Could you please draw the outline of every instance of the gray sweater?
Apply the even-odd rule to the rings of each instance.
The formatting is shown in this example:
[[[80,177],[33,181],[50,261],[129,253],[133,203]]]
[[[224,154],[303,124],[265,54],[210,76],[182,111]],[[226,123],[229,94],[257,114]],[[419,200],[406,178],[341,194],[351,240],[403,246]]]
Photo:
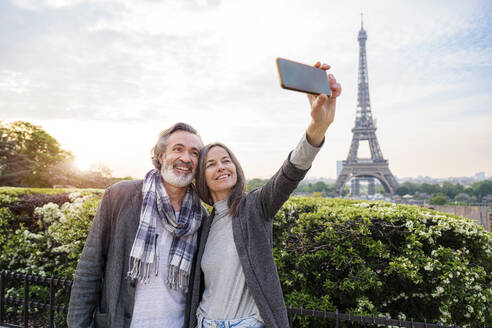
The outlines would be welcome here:
[[[209,234],[201,262],[201,268],[204,275],[204,281],[205,287],[197,313],[198,318],[203,317],[208,319],[221,320],[229,320],[243,318],[252,316],[259,321],[263,321],[259,314],[259,311],[252,296],[249,291],[234,241],[232,223],[234,219],[230,213],[226,198],[214,204],[214,218],[210,229]]]
[[[296,167],[287,159],[280,169],[263,187],[256,189],[245,195],[241,201],[238,214],[232,221],[233,235],[235,244],[244,273],[249,290],[252,295],[267,328],[284,328],[289,326],[287,312],[277,271],[272,253],[273,243],[272,239],[273,219],[275,215],[308,171]],[[197,325],[196,314],[204,286],[200,263],[203,255],[214,214],[203,220],[199,241],[199,248],[192,271],[192,283],[186,311],[185,327],[193,328]]]

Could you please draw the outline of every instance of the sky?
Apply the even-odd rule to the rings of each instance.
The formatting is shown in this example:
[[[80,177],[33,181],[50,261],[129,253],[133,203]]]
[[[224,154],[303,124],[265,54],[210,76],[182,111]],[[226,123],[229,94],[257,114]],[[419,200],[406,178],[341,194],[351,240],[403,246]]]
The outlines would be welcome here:
[[[317,0],[139,0],[1,0],[0,5],[0,120],[7,122],[22,120],[39,125],[58,140],[63,148],[72,152],[81,168],[103,162],[118,176],[142,177],[151,168],[150,151],[160,131],[177,122],[187,122],[197,129],[205,143],[220,141],[229,146],[241,162],[247,178],[267,178],[275,172],[301,137],[310,121],[308,100],[304,94],[280,88],[274,59],[281,57],[309,64],[319,61],[329,63],[343,90],[338,100],[335,121],[327,132],[325,143],[307,176],[336,178],[336,161],[347,159],[355,121],[359,48],[357,36],[361,26],[361,10],[368,37],[367,52],[371,106],[377,122],[376,134],[384,157],[394,175],[400,178],[421,176],[442,177],[470,176],[481,171],[492,177],[492,4],[490,0],[339,1]],[[369,155],[367,144],[362,144],[358,156]]]

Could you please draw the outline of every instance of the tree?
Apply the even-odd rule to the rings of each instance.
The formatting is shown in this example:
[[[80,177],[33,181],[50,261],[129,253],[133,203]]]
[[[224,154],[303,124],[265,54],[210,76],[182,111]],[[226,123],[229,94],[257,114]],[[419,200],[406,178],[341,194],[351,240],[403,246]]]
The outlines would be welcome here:
[[[441,188],[438,184],[434,184],[422,183],[420,187],[420,191],[429,194],[436,194],[439,192],[441,192]]]
[[[453,184],[449,182],[445,181],[447,182],[444,182],[441,188],[443,193],[449,198],[451,199],[455,198],[456,195],[463,192],[464,188],[461,184]]]
[[[64,161],[51,166],[48,170],[46,176],[47,176],[47,180],[52,187],[56,185],[60,186],[71,186],[76,187],[83,188],[82,183],[83,178],[81,172],[77,169],[72,161],[68,160],[69,161]]]
[[[475,195],[480,198],[481,198],[487,195],[492,195],[492,180],[487,180],[483,181],[474,183],[471,187],[473,191],[474,195]]]
[[[469,200],[470,198],[470,196],[468,194],[464,193],[458,193],[460,194],[456,195],[454,199],[457,201],[464,202]]]
[[[107,166],[102,163],[97,163],[99,164],[92,165],[89,171],[81,173],[82,183],[81,187],[86,188],[105,188],[113,183],[112,172]]]
[[[49,175],[48,171],[53,166],[59,163],[74,158],[71,153],[62,149],[57,140],[40,127],[24,121],[16,121],[2,127],[5,140],[11,143],[12,151],[16,156],[21,156],[32,164],[28,174],[23,174],[20,181],[15,182],[19,184],[35,187],[45,187],[50,186],[48,179]],[[18,168],[13,174],[19,175],[22,170]],[[21,169],[26,170],[26,165],[23,165]]]
[[[404,182],[397,188],[396,193],[401,196],[405,195],[406,194],[414,195],[417,191],[420,191],[420,185],[416,183],[408,182]]]
[[[429,204],[432,205],[445,205],[447,202],[447,198],[444,194],[440,193],[439,193],[433,197],[429,199]]]
[[[256,179],[249,180],[247,183],[247,192],[249,192],[254,189],[263,186],[268,181],[267,179],[263,179],[255,178]]]
[[[20,185],[21,180],[30,173],[33,168],[33,162],[25,157],[25,155],[17,154],[15,150],[17,148],[15,140],[10,140],[8,136],[8,132],[6,127],[2,125],[0,120],[0,186],[7,185],[13,186]]]
[[[410,194],[409,189],[407,186],[403,185],[399,186],[396,190],[396,192],[399,196],[403,196],[407,194]]]
[[[465,187],[464,193],[469,194],[467,195],[472,196],[474,195],[474,191],[471,187],[467,187],[466,189]]]
[[[101,176],[102,177],[107,178],[111,178],[112,176],[112,170],[102,162],[99,162],[90,166],[89,172],[94,172]]]
[[[320,181],[318,181],[312,185],[312,191],[315,192],[323,192],[327,190],[328,188],[328,187],[324,182]]]

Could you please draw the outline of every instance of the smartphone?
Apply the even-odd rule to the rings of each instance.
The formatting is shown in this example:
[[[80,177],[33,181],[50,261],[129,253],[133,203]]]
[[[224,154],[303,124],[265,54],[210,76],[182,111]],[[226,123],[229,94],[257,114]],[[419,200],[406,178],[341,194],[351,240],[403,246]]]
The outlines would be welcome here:
[[[297,91],[316,95],[325,94],[329,97],[331,96],[331,90],[326,72],[324,70],[282,58],[277,58],[276,62],[280,80],[281,87],[285,89]]]

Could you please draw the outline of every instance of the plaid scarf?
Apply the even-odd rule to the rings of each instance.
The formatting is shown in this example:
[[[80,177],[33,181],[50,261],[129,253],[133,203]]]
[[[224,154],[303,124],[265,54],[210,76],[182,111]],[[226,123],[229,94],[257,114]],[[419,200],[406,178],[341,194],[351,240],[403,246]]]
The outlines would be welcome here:
[[[188,279],[191,269],[191,264],[197,245],[197,231],[201,223],[201,203],[193,185],[190,185],[183,199],[178,219],[176,217],[163,183],[160,172],[154,169],[147,173],[144,179],[142,191],[143,197],[139,225],[130,255],[130,268],[128,274],[132,279],[137,279],[145,283],[149,280],[151,264],[155,261],[155,274],[158,275],[158,265],[159,255],[156,251],[157,247],[156,242],[157,237],[155,233],[157,220],[161,220],[166,230],[173,235],[169,254],[167,283],[171,289],[187,291],[188,287]]]

